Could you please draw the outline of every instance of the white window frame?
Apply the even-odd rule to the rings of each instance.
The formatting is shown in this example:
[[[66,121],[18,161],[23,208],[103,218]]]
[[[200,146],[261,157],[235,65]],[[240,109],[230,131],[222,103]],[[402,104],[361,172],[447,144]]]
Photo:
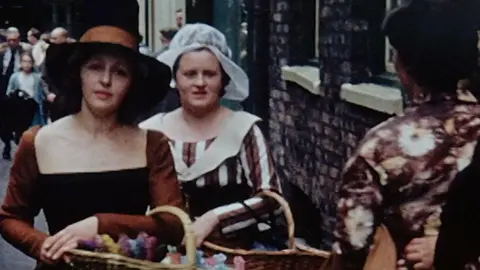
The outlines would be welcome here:
[[[395,69],[392,57],[393,55],[393,48],[389,42],[388,38],[386,36],[385,38],[385,67],[386,71],[394,73],[396,72]],[[404,0],[385,0],[386,2],[386,10],[385,14],[386,14],[394,8],[400,5],[403,1]]]

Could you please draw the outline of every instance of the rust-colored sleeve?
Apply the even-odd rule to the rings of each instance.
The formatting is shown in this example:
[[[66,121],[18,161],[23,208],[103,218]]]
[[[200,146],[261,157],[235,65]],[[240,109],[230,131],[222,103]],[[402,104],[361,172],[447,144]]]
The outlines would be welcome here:
[[[23,134],[16,152],[10,172],[9,181],[5,197],[2,205],[0,209],[0,233],[5,240],[29,256],[39,259],[40,253],[40,248],[43,242],[48,236],[33,227],[34,221],[34,217],[37,216],[40,210],[39,197],[37,193],[38,190],[35,183],[39,173],[35,154],[34,139],[39,127],[34,127]]]
[[[183,201],[174,166],[174,162],[169,146],[167,137],[161,133],[152,131],[148,131],[147,148],[147,158],[150,171],[150,179],[151,209],[156,207],[166,205],[178,207],[184,209]],[[178,218],[169,214],[160,214],[155,216],[155,218],[144,216],[116,214],[109,214],[95,214],[99,221],[99,234],[105,233],[115,237],[123,233],[134,235],[141,231],[158,236],[162,242],[175,243],[180,243],[184,235],[182,224]]]

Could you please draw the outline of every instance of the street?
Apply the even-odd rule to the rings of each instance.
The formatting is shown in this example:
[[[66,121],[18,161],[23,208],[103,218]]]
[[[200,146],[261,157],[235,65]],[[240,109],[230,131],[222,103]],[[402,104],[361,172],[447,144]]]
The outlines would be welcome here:
[[[29,270],[34,269],[35,261],[14,248],[4,240],[0,236],[0,270]],[[4,202],[3,201],[4,196],[7,188],[9,171],[11,162],[0,159],[0,201]],[[46,231],[46,224],[43,215],[43,213],[36,218],[35,223],[36,227],[42,231]]]

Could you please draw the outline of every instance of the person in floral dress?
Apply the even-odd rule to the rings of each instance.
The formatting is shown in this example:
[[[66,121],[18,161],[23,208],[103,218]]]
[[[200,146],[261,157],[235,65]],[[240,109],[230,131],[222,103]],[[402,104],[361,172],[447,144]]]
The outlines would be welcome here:
[[[334,250],[339,256],[343,269],[362,269],[368,255],[376,228],[381,224],[386,225],[395,243],[399,269],[432,269],[436,241],[441,223],[440,217],[447,192],[455,176],[469,165],[480,134],[480,107],[473,91],[463,90],[457,87],[460,80],[471,76],[477,67],[477,34],[465,20],[464,4],[451,1],[439,3],[423,0],[415,0],[391,12],[385,20],[384,29],[395,51],[395,63],[399,78],[408,94],[412,105],[400,116],[391,118],[370,130],[345,166],[339,192]]]

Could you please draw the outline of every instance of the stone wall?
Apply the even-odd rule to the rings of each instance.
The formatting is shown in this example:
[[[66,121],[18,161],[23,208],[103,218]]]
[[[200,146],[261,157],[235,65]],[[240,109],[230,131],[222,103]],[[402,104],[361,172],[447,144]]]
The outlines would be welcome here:
[[[323,0],[321,4],[320,55],[319,61],[320,77],[324,94],[323,96],[312,94],[296,84],[282,81],[280,67],[289,64],[289,55],[295,54],[295,48],[291,47],[288,33],[295,21],[290,21],[288,0],[271,0],[271,25],[270,52],[272,60],[270,68],[270,140],[274,157],[280,175],[298,187],[309,197],[317,209],[321,224],[297,224],[321,232],[321,248],[328,249],[332,242],[335,223],[335,205],[342,167],[367,130],[388,118],[388,115],[343,101],[339,96],[341,85],[348,82],[355,83],[368,81],[371,73],[370,51],[375,48],[371,40],[373,30],[378,31],[378,26],[369,28],[370,17],[366,16],[379,7],[365,9],[354,0]],[[303,213],[308,216],[313,213]]]

